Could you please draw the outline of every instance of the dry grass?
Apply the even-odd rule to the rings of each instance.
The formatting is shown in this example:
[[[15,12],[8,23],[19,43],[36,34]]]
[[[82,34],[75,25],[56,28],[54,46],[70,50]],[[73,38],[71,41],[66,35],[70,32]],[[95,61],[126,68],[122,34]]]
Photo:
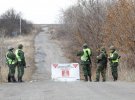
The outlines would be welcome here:
[[[14,47],[16,49],[18,44],[23,44],[24,46],[23,51],[25,52],[26,62],[27,66],[30,66],[25,69],[25,73],[23,79],[26,81],[30,80],[32,75],[35,70],[36,66],[35,68],[34,54],[35,56],[34,51],[34,39],[37,32],[36,30],[35,32],[33,32],[30,34],[26,36],[22,36],[10,38],[6,38],[2,39],[1,37],[1,47],[2,49],[1,54],[1,58],[4,58],[4,59],[2,59],[1,66],[1,74],[0,78],[2,81],[3,82],[7,82],[8,68],[8,67],[5,63],[5,59],[5,55],[7,51],[7,47],[10,46]],[[17,69],[16,71],[16,77],[17,75]]]

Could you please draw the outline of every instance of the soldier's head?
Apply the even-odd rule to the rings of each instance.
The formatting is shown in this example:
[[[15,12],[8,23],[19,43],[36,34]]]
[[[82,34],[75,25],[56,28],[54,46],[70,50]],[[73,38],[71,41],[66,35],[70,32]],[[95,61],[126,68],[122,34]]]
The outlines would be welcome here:
[[[116,49],[114,46],[110,46],[110,52],[113,53]]]
[[[88,48],[88,47],[87,43],[84,43],[83,46],[83,48]]]
[[[8,51],[13,51],[15,49],[13,47],[9,46],[8,49]]]
[[[23,45],[21,44],[19,44],[18,47],[18,49],[23,49]]]

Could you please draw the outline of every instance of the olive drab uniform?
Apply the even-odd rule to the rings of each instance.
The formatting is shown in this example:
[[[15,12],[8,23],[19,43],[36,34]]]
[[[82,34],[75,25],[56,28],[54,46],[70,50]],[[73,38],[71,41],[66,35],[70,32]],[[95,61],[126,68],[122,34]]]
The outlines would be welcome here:
[[[81,56],[81,63],[84,75],[85,79],[85,81],[88,81],[88,76],[89,78],[89,80],[92,81],[91,78],[91,65],[90,67],[91,63],[91,59],[90,58],[92,53],[90,49],[91,48],[86,47],[88,48],[84,48],[83,51],[79,52],[77,55],[77,56]]]
[[[98,82],[100,77],[100,72],[102,76],[102,80],[103,82],[106,81],[106,75],[107,61],[107,54],[104,48],[102,51],[101,49],[99,56],[97,56],[97,64],[96,77],[96,82]]]
[[[112,75],[115,82],[118,78],[118,68],[117,70],[118,66],[119,60],[120,57],[116,51],[117,50],[113,51],[114,52],[110,53],[109,62],[110,60],[110,65],[112,73]]]
[[[18,82],[22,82],[22,78],[24,74],[24,69],[26,65],[25,60],[24,51],[23,53],[22,49],[17,49],[15,52],[18,63],[17,70],[18,68]]]
[[[8,82],[16,82],[15,75],[14,77],[15,73],[16,63],[17,62],[16,57],[13,51],[14,50],[9,50],[6,54],[6,62],[9,68],[8,78]]]

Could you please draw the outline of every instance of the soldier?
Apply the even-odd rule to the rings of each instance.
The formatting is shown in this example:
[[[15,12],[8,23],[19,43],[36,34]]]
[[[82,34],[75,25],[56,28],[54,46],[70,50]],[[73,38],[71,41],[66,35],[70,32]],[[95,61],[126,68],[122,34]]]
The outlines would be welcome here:
[[[8,47],[8,52],[6,54],[6,62],[9,68],[8,78],[8,82],[16,82],[15,76],[13,75],[15,75],[16,61],[17,63],[16,58],[16,57],[13,51],[15,49],[12,47]]]
[[[81,62],[82,68],[84,73],[85,81],[88,81],[88,77],[89,77],[89,81],[92,81],[91,76],[91,68],[90,64],[91,66],[91,61],[90,56],[91,58],[92,53],[90,49],[90,47],[89,49],[86,43],[84,44],[83,45],[83,51],[77,53],[77,56],[81,56]]]
[[[26,68],[26,65],[24,53],[22,50],[23,49],[23,45],[21,43],[20,45],[19,43],[18,48],[15,52],[18,63],[18,67],[17,65],[18,71],[18,82],[23,82],[22,79],[22,78],[24,74],[24,68]]]
[[[113,46],[111,46],[110,49],[110,57],[108,58],[110,62],[110,66],[111,68],[112,74],[114,81],[117,81],[118,77],[118,68],[117,70],[118,66],[118,65],[120,57],[117,52],[115,47]]]
[[[100,53],[98,57],[97,55],[97,64],[96,77],[96,82],[98,82],[100,77],[100,73],[101,73],[103,80],[101,81],[105,82],[106,80],[106,75],[107,61],[107,54],[105,48],[102,47],[100,50]]]

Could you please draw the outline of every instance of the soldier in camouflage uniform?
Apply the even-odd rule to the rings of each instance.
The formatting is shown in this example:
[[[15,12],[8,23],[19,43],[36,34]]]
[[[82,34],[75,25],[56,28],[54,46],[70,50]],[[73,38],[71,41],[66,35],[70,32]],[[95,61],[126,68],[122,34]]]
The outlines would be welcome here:
[[[98,82],[100,77],[100,73],[101,73],[103,80],[101,81],[105,82],[106,80],[106,75],[107,61],[107,54],[105,48],[102,47],[100,51],[99,57],[98,55],[97,58],[97,64],[96,77],[96,82]]]
[[[16,57],[13,51],[15,49],[11,47],[10,48],[9,46],[8,51],[6,54],[6,62],[9,68],[8,78],[8,82],[16,82],[15,75],[14,77],[15,73],[16,63],[17,62]]]
[[[111,46],[110,49],[110,54],[109,58],[108,58],[110,62],[110,66],[111,68],[112,74],[114,81],[117,81],[118,77],[118,65],[120,57],[117,52],[114,46]]]
[[[18,82],[23,82],[22,79],[22,78],[24,74],[24,68],[26,68],[26,65],[24,53],[22,50],[23,49],[23,45],[21,43],[20,45],[19,43],[18,48],[15,52],[18,63],[17,70],[18,68]]]
[[[77,56],[81,56],[81,63],[84,75],[85,79],[85,81],[88,81],[88,77],[89,77],[89,81],[92,81],[91,76],[91,61],[90,56],[91,58],[92,53],[90,49],[90,47],[89,49],[86,43],[83,45],[83,51],[78,52],[77,55]]]

